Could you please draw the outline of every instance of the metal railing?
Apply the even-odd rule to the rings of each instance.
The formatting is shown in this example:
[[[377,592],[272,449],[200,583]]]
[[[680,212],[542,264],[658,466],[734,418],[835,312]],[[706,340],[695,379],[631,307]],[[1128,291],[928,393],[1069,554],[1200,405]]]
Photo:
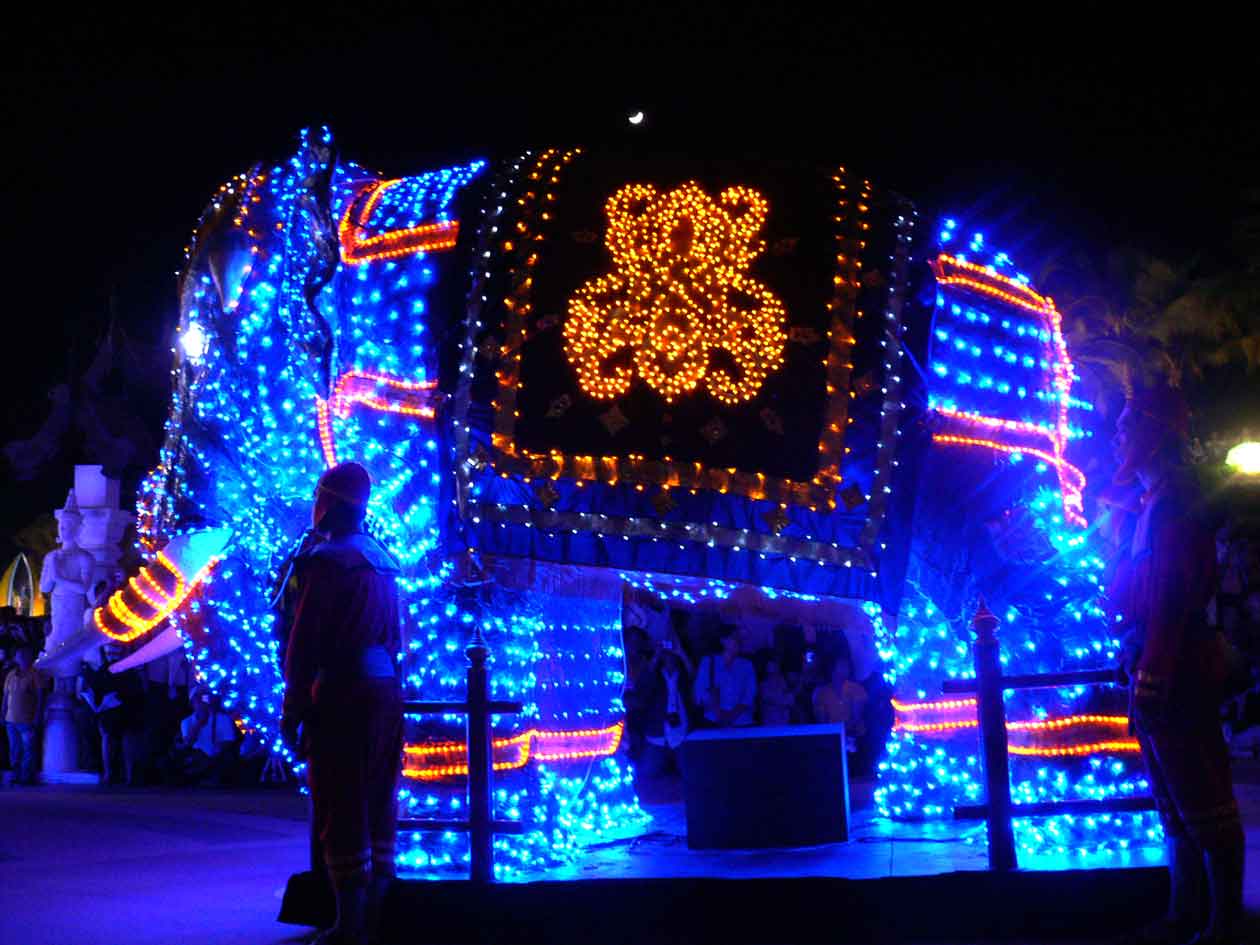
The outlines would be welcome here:
[[[1131,796],[1094,800],[1063,800],[1014,805],[1010,793],[1008,739],[1003,694],[1005,690],[1047,688],[1082,685],[1118,685],[1124,683],[1120,670],[1092,670],[1006,676],[1002,674],[997,633],[998,621],[982,600],[972,622],[976,635],[974,650],[975,680],[945,680],[941,690],[947,694],[976,693],[987,803],[975,805],[959,805],[954,808],[955,819],[985,819],[987,825],[989,869],[993,871],[1010,871],[1019,868],[1012,827],[1012,816],[1087,815],[1155,809],[1151,796]]]
[[[491,736],[491,714],[518,714],[522,709],[522,703],[490,700],[487,661],[490,652],[477,627],[465,651],[468,662],[466,700],[461,702],[408,701],[403,704],[405,714],[466,714],[466,743],[468,770],[467,803],[469,814],[468,820],[425,818],[403,819],[398,822],[398,831],[468,831],[470,840],[470,880],[481,883],[493,882],[493,834],[522,834],[522,822],[495,820],[493,816],[493,748]]]

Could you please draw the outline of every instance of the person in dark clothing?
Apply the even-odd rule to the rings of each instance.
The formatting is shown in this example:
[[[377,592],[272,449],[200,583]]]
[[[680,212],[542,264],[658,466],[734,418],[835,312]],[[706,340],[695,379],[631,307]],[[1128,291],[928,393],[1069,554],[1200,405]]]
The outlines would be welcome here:
[[[144,783],[144,766],[147,761],[145,746],[145,701],[143,683],[139,669],[133,668],[117,674],[110,672],[109,666],[125,657],[125,648],[116,642],[102,646],[102,665],[97,669],[86,663],[82,664],[80,674],[80,699],[93,714],[100,739],[101,773],[100,784],[109,785],[121,782],[134,787]]]
[[[1160,389],[1133,396],[1117,421],[1116,450],[1120,465],[1118,482],[1141,481],[1144,492],[1128,555],[1123,556],[1108,592],[1108,601],[1129,628],[1124,667],[1131,680],[1131,715],[1169,846],[1171,893],[1168,914],[1162,921],[1135,934],[1131,942],[1220,944],[1236,942],[1242,913],[1244,836],[1233,788],[1229,757],[1219,718],[1225,678],[1225,662],[1221,636],[1207,626],[1207,605],[1214,589],[1216,557],[1212,531],[1201,521],[1201,496],[1180,458],[1188,420],[1186,407],[1174,390]]]
[[[318,482],[312,524],[327,538],[298,559],[299,594],[285,659],[286,689],[282,721],[283,736],[307,758],[314,824],[337,902],[337,922],[317,940],[325,945],[364,942],[379,924],[381,902],[395,871],[396,797],[402,750],[402,696],[396,661],[401,646],[397,587],[398,564],[386,549],[362,531],[371,485],[367,471],[356,463],[344,463],[327,470]]]
[[[877,665],[867,678],[859,682],[868,695],[864,711],[864,734],[858,737],[858,748],[852,769],[855,776],[873,776],[895,722],[895,713],[892,706],[893,689],[884,677],[882,667]]]
[[[629,625],[623,631],[625,662],[625,673],[622,698],[626,713],[626,745],[629,757],[637,762],[645,749],[649,716],[655,697],[656,677],[652,660],[654,653],[650,636],[641,626]]]
[[[117,644],[101,648],[101,666],[95,667],[86,661],[81,664],[79,690],[80,699],[92,714],[94,727],[99,735],[99,752],[101,761],[100,785],[115,783],[115,773],[122,763],[122,741],[124,713],[121,689],[128,681],[123,675],[109,673],[109,664],[117,658]]]
[[[670,636],[657,644],[655,654],[646,673],[648,677],[644,735],[645,747],[639,763],[645,774],[657,774],[671,769],[680,771],[679,752],[690,727],[690,716],[688,702],[694,670],[677,636],[671,628]]]

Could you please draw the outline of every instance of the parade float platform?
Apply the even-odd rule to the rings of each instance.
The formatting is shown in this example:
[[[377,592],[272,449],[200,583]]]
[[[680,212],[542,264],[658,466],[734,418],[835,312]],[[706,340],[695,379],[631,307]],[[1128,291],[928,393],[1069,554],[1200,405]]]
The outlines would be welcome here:
[[[653,816],[652,829],[644,835],[591,848],[573,865],[486,887],[459,880],[401,879],[386,905],[387,943],[562,942],[640,943],[699,942],[903,942],[1049,939],[1082,935],[1107,937],[1161,911],[1169,885],[1159,852],[1152,850],[1105,856],[1023,856],[1017,872],[988,872],[983,824],[967,823],[895,824],[872,815],[861,784],[855,784],[851,839],[845,843],[767,850],[690,850],[682,803],[645,804]],[[297,924],[329,923],[333,903],[322,878],[309,871],[290,878],[279,920]]]

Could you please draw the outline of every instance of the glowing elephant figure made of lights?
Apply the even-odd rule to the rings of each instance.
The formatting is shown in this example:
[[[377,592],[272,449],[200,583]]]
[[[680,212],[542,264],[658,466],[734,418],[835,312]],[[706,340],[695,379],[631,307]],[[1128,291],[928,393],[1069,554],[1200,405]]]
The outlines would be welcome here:
[[[618,757],[624,729],[621,593],[628,573],[665,573],[865,602],[899,593],[913,489],[896,490],[904,414],[915,393],[906,330],[932,322],[957,351],[950,321],[990,302],[1032,322],[1045,353],[1026,366],[1030,396],[1022,400],[943,360],[937,418],[938,446],[1038,456],[1071,524],[1080,518],[1081,475],[1065,458],[1071,373],[1053,306],[1000,264],[934,245],[916,231],[914,206],[839,167],[791,177],[752,162],[581,160],[577,150],[550,149],[391,179],[339,158],[327,131],[314,131],[286,163],[256,166],[223,186],[194,229],[179,287],[181,312],[170,416],[158,465],[140,487],[137,530],[151,561],[94,614],[100,632],[154,651],[181,644],[243,726],[276,744],[291,559],[307,537],[311,500],[320,472],[340,460],[363,462],[375,481],[367,525],[400,558],[405,647],[399,661],[410,697],[458,702],[464,697],[464,648],[475,627],[490,641],[494,698],[522,702],[522,714],[494,720],[495,799],[502,816],[529,824],[523,837],[498,838],[499,866],[509,871],[566,859],[583,843],[643,827],[629,772]],[[461,716],[409,719],[403,800],[411,816],[459,817],[466,775]],[[439,872],[460,866],[464,848],[458,835],[423,833],[403,844],[403,866]]]
[[[571,629],[527,590],[476,593],[454,567],[471,560],[442,545],[442,528],[451,514],[449,395],[438,388],[445,333],[461,319],[470,258],[460,242],[468,214],[485,199],[486,162],[478,161],[394,181],[338,159],[327,132],[312,132],[288,163],[253,168],[223,185],[196,225],[180,280],[181,313],[171,409],[159,463],[140,487],[137,530],[150,561],[92,617],[101,634],[140,647],[122,666],[136,665],[181,645],[239,723],[289,756],[277,735],[291,560],[308,533],[311,501],[318,476],[332,463],[354,459],[369,468],[374,484],[367,525],[400,559],[405,648],[399,656],[409,697],[458,701],[464,697],[464,646],[475,619],[494,652],[494,696],[524,701],[521,716],[496,719],[494,757],[502,813],[531,825],[523,836],[499,840],[502,870],[564,858],[579,836],[644,822],[628,776],[613,758],[622,735],[619,607],[591,613]],[[463,720],[455,716],[410,719],[402,801],[411,816],[457,814],[463,798]],[[462,868],[463,837],[433,832],[402,844],[402,865],[437,871]],[[569,687],[563,665],[583,670]]]

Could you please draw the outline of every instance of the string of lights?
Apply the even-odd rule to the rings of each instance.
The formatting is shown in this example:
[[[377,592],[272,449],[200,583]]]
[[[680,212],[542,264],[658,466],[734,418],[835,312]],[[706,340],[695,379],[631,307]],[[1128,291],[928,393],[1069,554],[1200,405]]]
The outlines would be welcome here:
[[[781,367],[786,339],[784,305],[747,271],[760,250],[756,240],[770,209],[765,197],[748,187],[729,187],[714,199],[693,181],[664,194],[647,184],[628,184],[608,199],[606,241],[615,271],[583,285],[570,300],[564,330],[567,356],[577,368],[580,386],[593,397],[610,400],[626,393],[636,373],[668,403],[701,385],[721,402],[733,404],[756,396],[767,375]],[[714,348],[728,352],[738,369],[714,369],[709,355]],[[736,308],[728,299],[734,292],[753,302]],[[634,368],[616,363],[622,352],[630,352]]]
[[[553,149],[541,152],[525,170],[523,191],[511,207],[516,217],[501,247],[510,247],[504,283],[502,334],[491,336],[500,354],[494,362],[493,420],[487,450],[465,434],[472,389],[480,380],[477,331],[467,336],[460,381],[467,393],[456,394],[457,452],[463,515],[477,529],[489,524],[506,537],[522,526],[548,540],[589,533],[604,543],[649,541],[699,556],[705,547],[752,553],[757,561],[785,558],[790,565],[839,566],[865,571],[872,584],[878,579],[879,538],[899,461],[902,310],[910,293],[915,210],[895,201],[892,278],[879,277],[880,293],[867,292],[861,273],[875,193],[870,181],[855,181],[842,168],[831,176],[837,198],[835,295],[829,303],[826,404],[817,472],[808,482],[785,479],[750,470],[637,454],[601,455],[526,448],[516,436],[522,355],[540,320],[534,315],[533,270],[557,235],[550,231],[559,185],[583,153]],[[750,249],[727,248],[738,265],[697,266],[740,225],[754,234],[774,208],[747,187],[726,188],[714,199],[695,184],[660,193],[646,183],[618,187],[606,208],[612,272],[589,282],[603,291],[620,278],[618,266],[631,266],[643,292],[657,292],[665,276],[651,267],[686,243],[692,254],[680,258],[672,270],[696,265],[715,294],[703,308],[717,307],[727,279],[756,259]],[[882,358],[871,374],[881,398],[872,480],[841,491],[840,465],[850,416],[853,326],[862,316],[861,297],[883,298]],[[591,483],[639,492],[650,502],[645,514],[618,515],[572,507],[556,508],[571,481],[578,490]],[[707,492],[764,501],[755,524],[742,527],[688,521],[677,507],[699,508]],[[582,325],[594,353],[617,333],[593,330],[601,317],[622,309],[602,302],[591,309],[580,290],[570,300],[566,344],[571,356]],[[626,389],[642,372],[626,344],[598,355],[600,384]],[[841,494],[847,509],[866,507],[863,523],[849,543],[822,536],[835,527],[831,515]],[[669,395],[704,387],[699,375]],[[713,331],[691,332],[712,350]],[[677,246],[661,233],[689,234]],[[519,489],[492,482],[491,477],[524,485]],[[626,325],[646,324],[644,315],[624,320]],[[667,315],[658,314],[672,325],[684,316]],[[730,209],[748,203],[736,220]],[[750,338],[757,332],[747,327],[739,333]],[[670,384],[683,384],[672,372]]]
[[[489,178],[483,160],[388,182],[351,163],[322,164],[332,140],[325,130],[308,133],[290,161],[236,177],[217,193],[189,243],[181,285],[179,340],[173,351],[175,390],[158,465],[141,486],[138,501],[141,546],[150,554],[209,522],[231,532],[231,540],[204,575],[186,570],[179,586],[159,558],[104,619],[137,638],[169,614],[200,674],[242,724],[292,761],[276,730],[283,684],[279,663],[285,624],[268,606],[284,560],[306,524],[317,477],[334,460],[353,458],[369,467],[374,483],[367,525],[398,557],[405,648],[399,660],[408,698],[459,701],[464,685],[464,644],[476,623],[494,652],[493,697],[525,702],[522,716],[495,720],[496,739],[523,723],[530,734],[497,783],[496,816],[524,821],[524,835],[496,838],[496,871],[500,877],[572,858],[584,843],[645,824],[629,771],[614,757],[621,730],[594,737],[620,720],[624,657],[612,611],[577,620],[526,594],[474,604],[456,591],[451,563],[440,556],[439,500],[449,465],[436,426],[438,348],[429,337],[435,288],[460,276],[458,245],[494,227],[493,202],[471,221],[457,219],[456,198]],[[401,838],[399,868],[434,876],[466,869],[466,836],[426,831]],[[461,778],[433,774],[418,758],[426,775],[406,779],[399,798],[409,815],[448,813],[463,804]],[[341,260],[331,279],[308,299],[320,236],[309,181],[329,173],[328,211]],[[409,753],[462,732],[462,716],[408,721]]]
[[[939,230],[934,266],[936,317],[929,356],[934,450],[989,452],[1004,472],[988,479],[1005,511],[990,527],[1009,561],[1003,583],[988,582],[977,588],[1000,618],[999,637],[1002,672],[1028,674],[1107,666],[1120,648],[1098,600],[1104,563],[1083,514],[1084,473],[1066,457],[1071,443],[1089,440],[1090,406],[1070,395],[1074,374],[1053,301],[1038,292],[1005,253],[992,251],[981,234],[974,234],[962,252],[959,223],[947,219]],[[945,679],[974,679],[969,622],[975,597],[951,604],[948,614],[926,589],[911,580],[898,615],[896,635],[885,656],[899,692],[893,704],[897,717],[879,773],[876,802],[883,815],[906,820],[948,817],[956,805],[979,803],[984,798],[975,698],[934,698]],[[1138,796],[1149,791],[1127,723],[1119,696],[1097,686],[1015,691],[1006,695],[1012,794],[1015,804]],[[1120,816],[1015,818],[1016,841],[1029,853],[1083,854],[1121,850],[1158,842],[1162,835],[1153,813]],[[955,471],[961,484],[971,466]]]
[[[524,767],[530,760],[541,762],[607,757],[616,753],[624,731],[624,721],[603,728],[551,731],[532,728],[518,735],[492,740],[493,766],[495,771],[513,770]],[[467,747],[465,742],[456,741],[405,746],[406,764],[403,775],[420,780],[437,780],[468,775],[466,759]]]

